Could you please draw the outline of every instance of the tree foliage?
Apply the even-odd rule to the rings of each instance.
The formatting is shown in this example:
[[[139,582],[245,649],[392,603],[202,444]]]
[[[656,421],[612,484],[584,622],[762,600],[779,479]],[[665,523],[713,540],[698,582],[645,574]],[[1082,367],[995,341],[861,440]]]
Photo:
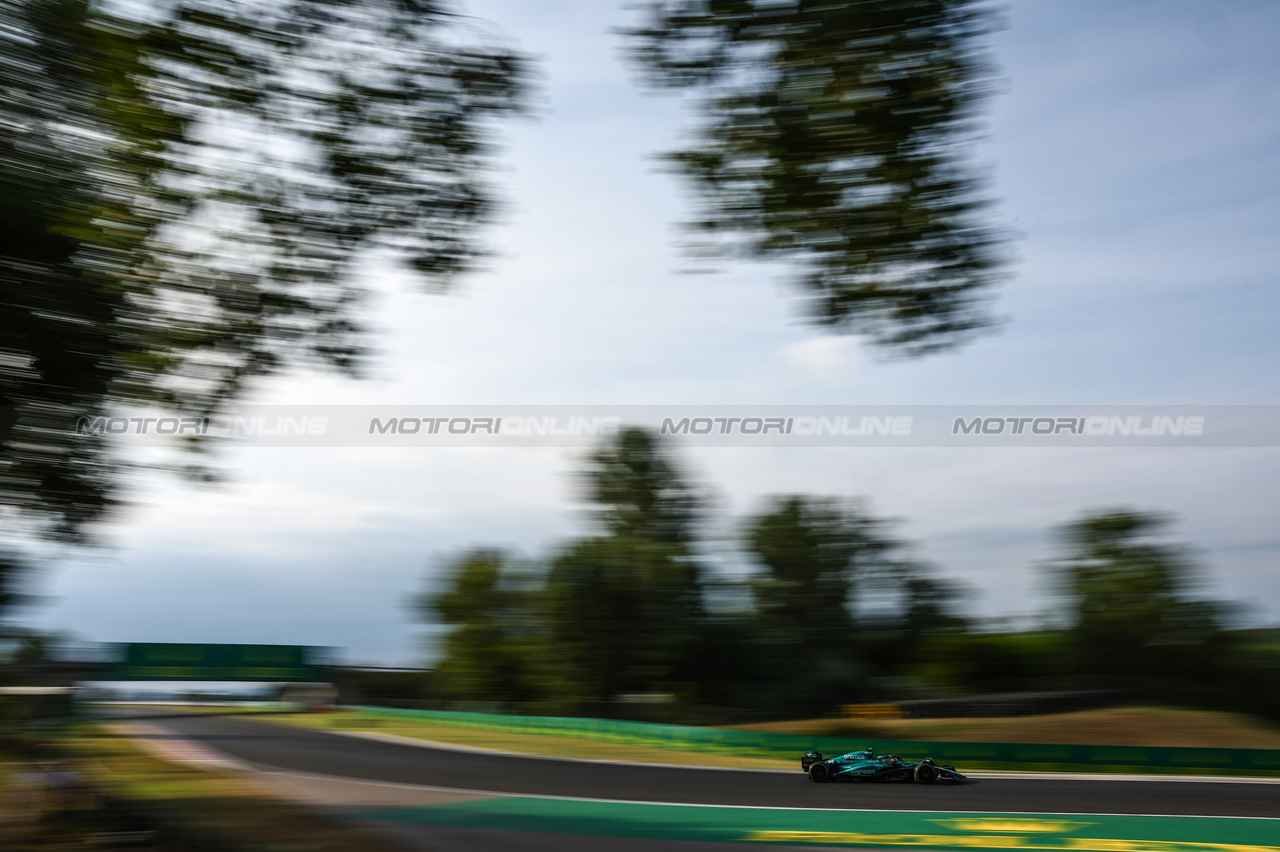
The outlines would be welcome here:
[[[9,551],[0,550],[0,641],[8,636],[9,629],[4,620],[10,610],[23,601],[24,597],[20,590],[20,583],[26,571],[26,565],[16,556]]]
[[[992,12],[978,0],[657,0],[643,4],[643,23],[629,31],[632,56],[653,87],[698,90],[700,123],[690,146],[667,157],[695,188],[702,210],[692,225],[707,237],[704,247],[733,256],[794,261],[814,320],[864,334],[890,350],[914,353],[952,346],[991,322],[984,303],[1003,266],[1002,233],[985,220],[986,201],[964,144],[974,137],[977,108],[992,89],[991,70],[980,41],[993,26]]]
[[[685,544],[691,541],[704,499],[683,476],[670,456],[652,433],[638,428],[622,430],[615,441],[604,446],[592,456],[582,476],[586,498],[593,506],[598,523],[610,535],[673,544]]]
[[[688,672],[698,657],[703,618],[699,567],[681,547],[655,541],[614,535],[575,542],[552,560],[546,579],[546,627],[558,682],[565,687],[560,697],[579,702],[606,702],[628,695],[654,694],[691,696],[695,691]]]
[[[899,700],[921,689],[927,693],[1113,689],[1137,699],[1280,713],[1280,693],[1271,686],[1276,651],[1227,628],[1231,610],[1202,594],[1197,569],[1186,548],[1168,540],[1168,518],[1131,510],[1088,513],[1059,530],[1061,556],[1047,565],[1063,606],[1057,627],[995,631],[959,614],[964,589],[916,560],[892,523],[853,501],[804,495],[778,496],[742,523],[740,543],[756,570],[735,576],[712,571],[705,553],[725,543],[700,536],[698,491],[658,436],[626,430],[589,457],[581,481],[600,527],[594,536],[567,542],[533,571],[517,572],[501,554],[477,551],[451,566],[445,591],[424,601],[426,613],[450,629],[439,670],[447,698],[576,712],[638,715],[649,720],[706,720],[706,706],[720,722],[736,712],[789,718],[828,712],[843,704]],[[663,700],[663,704],[628,704],[628,698]]]
[[[870,680],[899,672],[912,657],[924,636],[961,626],[951,611],[957,592],[953,586],[930,575],[923,566],[905,556],[905,543],[891,535],[889,521],[872,516],[859,505],[833,499],[793,495],[774,499],[769,509],[748,522],[745,537],[748,551],[764,570],[749,580],[756,604],[749,626],[773,684],[771,693],[787,695],[787,702],[798,711],[818,712],[872,691]]]
[[[697,659],[704,623],[702,568],[691,551],[692,531],[701,501],[656,436],[637,430],[625,430],[589,458],[582,475],[583,490],[601,527],[599,535],[567,543],[535,574],[518,575],[502,555],[487,551],[470,554],[448,568],[444,590],[421,601],[424,614],[448,628],[440,671],[443,688],[450,697],[474,701],[554,701],[563,706],[580,707],[640,693],[692,694],[691,672]]]
[[[770,510],[753,519],[746,533],[749,550],[766,570],[750,583],[754,589],[759,620],[766,630],[806,649],[820,649],[852,634],[856,583],[882,564],[892,545],[879,534],[877,522],[832,500],[790,496],[775,500]]]
[[[446,695],[474,701],[505,702],[529,700],[540,695],[540,686],[532,681],[532,656],[538,625],[534,601],[526,584],[514,569],[507,557],[498,551],[480,550],[463,556],[446,569],[444,590],[421,601],[423,609],[448,628],[441,664],[437,672],[439,687]]]
[[[702,569],[691,548],[703,500],[657,437],[641,429],[626,429],[591,456],[581,476],[584,493],[604,534],[572,543],[552,560],[546,580],[547,623],[555,658],[574,700],[605,701],[623,694],[687,692],[690,663],[696,658],[703,625]]]
[[[1066,603],[1067,631],[1077,665],[1086,676],[1104,682],[1129,686],[1161,680],[1182,680],[1204,670],[1225,626],[1225,607],[1196,594],[1197,572],[1184,547],[1166,541],[1167,519],[1159,515],[1125,510],[1089,514],[1067,525],[1059,532],[1064,555],[1048,566]]]
[[[367,251],[393,251],[435,286],[443,285],[483,254],[473,232],[492,215],[493,201],[483,175],[490,151],[487,119],[519,107],[524,60],[507,48],[477,40],[460,17],[435,0],[290,0],[286,2],[185,0],[158,6],[155,20],[125,19],[85,0],[8,0],[0,4],[0,59],[6,96],[0,104],[0,285],[0,517],[12,531],[73,536],[114,505],[121,468],[103,439],[74,435],[75,421],[135,405],[201,415],[217,412],[256,379],[295,365],[316,364],[354,372],[363,349],[358,290],[349,277],[353,263]]]
[[[899,671],[925,636],[958,628],[951,610],[955,590],[904,556],[905,544],[889,534],[889,523],[846,501],[800,496],[780,497],[745,525],[744,544],[761,569],[744,581],[714,576],[701,555],[708,543],[698,535],[702,497],[659,437],[639,430],[625,430],[589,457],[580,479],[600,529],[596,535],[567,543],[548,558],[537,582],[525,585],[516,604],[498,563],[470,558],[451,570],[447,591],[427,605],[450,631],[441,671],[453,697],[492,701],[495,683],[523,684],[505,697],[533,694],[567,712],[627,712],[628,699],[672,701],[672,708],[711,703],[768,712],[816,713],[867,694],[873,679]],[[720,611],[710,600],[728,592],[751,605]],[[873,613],[860,612],[858,602],[874,598]],[[523,674],[495,676],[514,664]],[[516,635],[522,637],[519,654],[510,652]],[[661,717],[661,710],[649,706],[647,718]]]

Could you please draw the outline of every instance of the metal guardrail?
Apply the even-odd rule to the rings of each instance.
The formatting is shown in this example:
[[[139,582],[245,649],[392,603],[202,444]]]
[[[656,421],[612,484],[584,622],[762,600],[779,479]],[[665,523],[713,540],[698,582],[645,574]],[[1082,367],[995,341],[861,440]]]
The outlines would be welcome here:
[[[624,744],[768,758],[795,759],[810,749],[833,755],[870,745],[878,752],[926,757],[965,769],[997,769],[1035,771],[1115,771],[1167,774],[1280,775],[1280,750],[998,743],[970,743],[837,738],[567,717],[542,717],[370,707],[355,708],[373,717],[412,720],[505,733],[561,735]]]

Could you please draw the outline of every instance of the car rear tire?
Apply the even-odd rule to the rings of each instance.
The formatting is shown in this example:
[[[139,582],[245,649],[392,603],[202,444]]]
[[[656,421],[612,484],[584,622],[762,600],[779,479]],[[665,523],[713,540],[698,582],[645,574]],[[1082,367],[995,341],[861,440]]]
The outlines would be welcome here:
[[[922,763],[916,767],[915,774],[915,779],[917,783],[926,784],[931,784],[935,783],[938,777],[938,772],[936,768],[929,764]]]
[[[829,767],[824,763],[818,762],[811,765],[809,772],[809,776],[813,782],[822,783],[828,781],[831,775]]]

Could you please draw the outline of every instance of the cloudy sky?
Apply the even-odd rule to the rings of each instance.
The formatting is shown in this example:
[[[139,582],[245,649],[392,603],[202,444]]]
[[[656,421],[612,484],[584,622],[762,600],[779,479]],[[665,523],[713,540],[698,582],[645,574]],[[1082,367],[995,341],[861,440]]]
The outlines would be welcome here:
[[[991,175],[999,220],[1017,231],[1015,272],[996,304],[1005,325],[957,352],[914,361],[886,361],[853,338],[827,335],[797,322],[799,304],[777,268],[740,266],[712,275],[684,275],[674,225],[691,211],[681,185],[657,169],[652,155],[675,146],[691,122],[679,98],[642,93],[618,54],[622,4],[582,0],[472,0],[466,7],[539,59],[536,115],[509,126],[500,182],[509,205],[503,223],[490,233],[498,257],[448,296],[422,295],[394,267],[373,262],[364,270],[381,354],[369,382],[294,374],[258,388],[254,401],[269,404],[469,404],[1144,405],[1280,404],[1279,290],[1280,61],[1273,47],[1280,6],[1264,1],[1011,2],[1005,29],[992,40],[1007,88],[993,103],[980,159]],[[423,660],[423,636],[407,604],[450,557],[471,546],[500,546],[534,559],[587,529],[573,478],[583,450],[548,448],[245,448],[224,453],[228,482],[212,488],[147,478],[102,551],[69,555],[42,579],[30,622],[94,640],[292,643],[337,645],[348,660],[389,664]],[[1195,547],[1215,595],[1248,602],[1254,623],[1280,623],[1280,449],[723,448],[682,451],[680,462],[716,499],[708,551],[718,562],[741,564],[732,531],[773,493],[804,493],[863,498],[873,513],[900,519],[899,534],[916,542],[916,554],[970,587],[974,612],[990,616],[1034,614],[1051,605],[1034,567],[1054,554],[1052,529],[1089,509],[1123,506],[1172,514],[1177,537]]]

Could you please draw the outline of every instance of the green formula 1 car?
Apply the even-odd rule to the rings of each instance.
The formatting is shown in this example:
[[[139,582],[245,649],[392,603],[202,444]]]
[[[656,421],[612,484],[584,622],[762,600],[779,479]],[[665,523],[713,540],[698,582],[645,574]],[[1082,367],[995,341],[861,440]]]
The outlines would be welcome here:
[[[864,750],[851,752],[825,759],[820,752],[808,752],[801,759],[801,767],[815,783],[837,780],[911,782],[929,784],[939,782],[962,783],[968,779],[951,766],[938,765],[932,758],[927,757],[918,762],[905,760],[894,754],[876,755],[871,747]]]

